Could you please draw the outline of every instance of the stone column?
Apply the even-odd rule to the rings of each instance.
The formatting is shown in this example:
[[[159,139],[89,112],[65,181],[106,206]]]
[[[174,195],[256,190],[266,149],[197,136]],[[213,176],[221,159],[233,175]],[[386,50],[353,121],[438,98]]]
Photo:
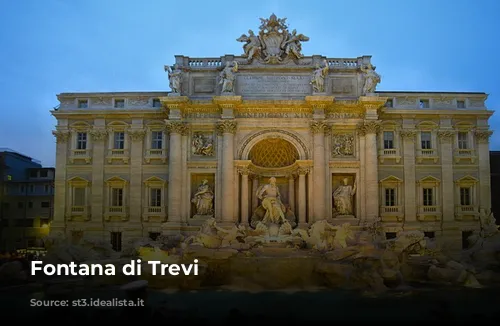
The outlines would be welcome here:
[[[299,181],[298,190],[298,212],[299,226],[306,226],[307,222],[306,215],[306,174],[308,173],[308,169],[304,168],[300,168],[298,171],[299,178],[298,183]]]
[[[252,178],[252,213],[258,206],[258,197],[256,196],[256,192],[259,186],[259,180],[257,175],[253,175]]]
[[[66,168],[68,153],[68,142],[70,134],[68,130],[57,130],[52,132],[56,139],[57,144],[56,147],[56,157],[55,176],[54,185],[55,189],[54,198],[54,208],[53,221],[51,225],[51,232],[65,232],[65,220],[67,200],[67,192]]]
[[[182,155],[181,151],[182,145],[182,135],[188,129],[185,123],[178,121],[167,121],[167,130],[170,135],[169,149],[168,180],[168,212],[167,225],[170,225],[174,227],[180,227],[182,223],[181,216],[182,194],[182,180],[183,182],[182,173]]]
[[[186,127],[182,132],[181,137],[181,144],[182,158],[181,156],[182,164],[181,162],[182,170],[182,178],[181,191],[182,195],[181,214],[181,220],[183,224],[188,222],[189,218],[189,214],[190,196],[188,186],[189,181],[188,175],[187,162],[188,158],[188,154],[190,150],[190,147],[188,143],[188,137],[189,127],[187,124]]]
[[[357,195],[356,200],[360,205],[360,219],[365,220],[367,215],[366,214],[366,186],[365,188],[366,171],[364,167],[366,167],[365,156],[365,138],[364,129],[362,126],[358,126],[357,131],[359,138],[359,148],[360,166],[362,167],[360,170],[360,179],[358,182],[358,188],[356,191]],[[332,197],[333,189],[330,193],[330,197]]]
[[[313,121],[310,126],[313,134],[314,145],[313,152],[313,185],[314,183],[313,192],[313,221],[318,221],[326,218],[325,191],[326,193],[325,172],[326,167],[325,156],[325,137],[324,132],[327,125],[322,121]]]
[[[140,224],[142,220],[142,199],[143,195],[142,180],[142,165],[144,157],[143,154],[143,142],[146,132],[142,128],[142,121],[140,121],[140,125],[131,127],[133,128],[128,133],[131,139],[130,154],[130,187],[129,191],[130,195],[130,201],[129,205],[130,215],[130,222],[134,224]],[[133,230],[141,231],[138,225]],[[139,237],[142,234],[138,234]]]
[[[249,220],[249,200],[250,202],[249,193],[249,185],[248,180],[249,170],[246,168],[241,168],[240,167],[239,172],[241,175],[241,224],[243,224],[247,225]]]
[[[217,130],[223,135],[222,148],[223,146],[222,170],[222,215],[221,222],[233,223],[234,205],[235,200],[234,195],[234,135],[236,131],[237,125],[236,121],[232,120],[222,120],[217,125]]]
[[[331,142],[332,130],[330,125],[325,130],[325,189],[325,218],[330,219],[332,218],[332,177],[329,164],[331,156]]]
[[[291,211],[295,213],[295,186],[294,175],[292,174],[291,173],[288,177],[289,186],[288,189],[289,195],[289,199],[288,199]]]
[[[365,160],[366,164],[365,166],[366,206],[366,220],[373,220],[379,217],[379,199],[378,170],[377,147],[377,135],[379,127],[379,121],[365,121],[364,125],[365,139]]]
[[[453,177],[453,149],[452,142],[455,136],[455,132],[451,130],[443,130],[438,132],[438,136],[440,140],[441,164],[441,197],[443,221],[454,221],[454,217],[455,213],[454,209],[455,189]]]
[[[493,132],[489,130],[476,130],[475,135],[478,145],[479,173],[479,208],[481,213],[489,214],[491,211],[491,179],[489,148],[489,139]]]
[[[402,130],[400,133],[403,140],[403,158],[404,180],[404,214],[406,222],[416,222],[417,196],[416,192],[415,167],[415,141],[416,131],[412,130]]]
[[[106,137],[108,136],[108,132],[104,129],[103,129],[105,121],[101,119],[94,121],[94,128],[90,133],[93,142],[92,151],[92,173],[91,196],[91,218],[92,222],[103,223],[103,214],[105,206],[104,199],[104,171],[105,157],[107,150],[107,146]]]

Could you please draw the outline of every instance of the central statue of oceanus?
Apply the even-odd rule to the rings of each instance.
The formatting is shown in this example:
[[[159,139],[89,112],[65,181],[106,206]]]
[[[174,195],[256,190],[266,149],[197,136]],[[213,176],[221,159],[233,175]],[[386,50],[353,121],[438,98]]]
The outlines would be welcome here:
[[[303,57],[301,42],[309,41],[309,37],[302,34],[298,34],[295,29],[291,32],[288,31],[288,27],[286,23],[286,18],[279,19],[275,14],[272,14],[269,19],[265,19],[261,18],[261,24],[259,34],[256,36],[252,30],[248,30],[248,35],[244,34],[239,37],[237,41],[246,43],[243,47],[244,53],[242,56],[247,58],[248,62],[252,62],[254,58],[262,62],[270,64],[279,64],[291,60],[296,62]]]

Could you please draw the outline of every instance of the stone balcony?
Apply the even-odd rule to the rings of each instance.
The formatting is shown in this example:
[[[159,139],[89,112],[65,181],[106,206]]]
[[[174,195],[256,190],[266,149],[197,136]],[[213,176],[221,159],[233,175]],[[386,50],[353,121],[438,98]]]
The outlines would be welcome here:
[[[399,222],[403,221],[404,215],[404,210],[403,206],[381,206],[380,209],[380,215],[383,222]]]
[[[91,163],[91,151],[87,149],[72,149],[69,158],[70,165],[76,162],[77,161],[83,161],[87,164]]]
[[[72,221],[81,220],[86,221],[90,219],[90,212],[89,207],[85,206],[70,206],[69,211],[67,214],[67,219],[68,221]]]
[[[442,217],[442,215],[441,206],[425,206],[421,205],[423,206],[418,206],[417,220],[422,221],[420,222],[431,221],[440,221]]]
[[[458,220],[478,220],[479,218],[479,209],[477,206],[469,205],[457,205],[455,208],[455,219]]]
[[[416,157],[417,163],[422,163],[426,161],[431,161],[435,163],[439,161],[438,151],[435,149],[417,149]]]
[[[454,152],[454,159],[455,163],[459,163],[463,161],[469,162],[473,164],[476,162],[477,157],[474,149],[455,149]]]
[[[401,157],[399,148],[394,148],[390,149],[383,149],[379,150],[378,154],[379,162],[383,164],[385,160],[395,160],[395,162],[399,164],[401,160]]]
[[[128,211],[126,207],[124,206],[109,206],[105,207],[105,212],[104,217],[106,221],[127,221],[128,219]]]
[[[109,149],[108,152],[107,158],[108,164],[110,164],[114,161],[120,161],[124,164],[128,164],[130,158],[129,151],[125,149]]]
[[[149,207],[144,207],[143,212],[143,221],[148,222],[164,222],[166,219],[166,208],[163,206],[147,206]]]
[[[149,149],[145,151],[145,156],[144,158],[146,163],[151,163],[151,161],[156,160],[160,161],[164,164],[166,163],[167,157],[167,150],[165,149]]]

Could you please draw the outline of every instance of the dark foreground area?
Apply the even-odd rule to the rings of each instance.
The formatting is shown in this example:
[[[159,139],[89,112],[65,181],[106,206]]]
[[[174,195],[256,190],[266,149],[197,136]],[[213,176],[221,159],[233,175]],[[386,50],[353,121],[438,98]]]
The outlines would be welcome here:
[[[282,292],[268,292],[254,293],[214,290],[168,293],[150,290],[144,307],[32,307],[32,299],[45,300],[41,292],[28,292],[24,289],[11,288],[0,291],[0,307],[3,317],[13,316],[17,322],[42,321],[81,323],[107,321],[112,322],[151,321],[167,323],[182,322],[210,324],[252,325],[271,322],[336,321],[379,321],[392,322],[401,321],[412,322],[436,320],[457,322],[486,321],[498,317],[498,296],[500,289],[495,288],[479,289],[420,289],[401,292],[395,291],[378,297],[368,296],[354,292],[337,290],[286,293]],[[94,289],[75,292],[60,299],[72,301],[82,299],[124,299],[126,295],[117,289],[106,288],[99,290]]]

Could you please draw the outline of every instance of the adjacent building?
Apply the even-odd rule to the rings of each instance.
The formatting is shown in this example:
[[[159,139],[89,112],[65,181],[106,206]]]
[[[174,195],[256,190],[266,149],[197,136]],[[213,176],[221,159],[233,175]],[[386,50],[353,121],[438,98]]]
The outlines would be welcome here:
[[[55,174],[54,168],[48,168],[42,167],[41,162],[10,149],[1,148],[0,153],[0,173],[1,177],[0,198],[0,250],[11,250],[43,245],[43,239],[48,233],[53,213],[54,178]]]
[[[289,30],[283,20],[273,15],[268,19],[263,19],[257,35],[252,31],[237,40],[244,43],[242,55],[227,55],[215,58],[194,58],[178,55],[173,66],[164,66],[169,75],[171,92],[66,93],[57,95],[61,106],[51,113],[57,118],[56,136],[57,144],[55,213],[52,229],[76,240],[84,237],[106,239],[119,251],[125,240],[146,236],[155,237],[161,234],[188,234],[197,230],[204,219],[214,215],[221,225],[250,224],[253,217],[259,214],[260,201],[256,192],[274,176],[287,214],[293,214],[300,228],[322,219],[359,226],[381,219],[388,239],[401,230],[420,229],[430,237],[441,237],[460,250],[464,238],[479,227],[479,218],[491,212],[490,160],[489,147],[490,130],[488,121],[492,113],[485,105],[487,94],[479,92],[433,92],[375,91],[380,78],[369,56],[350,58],[302,55],[309,37]],[[199,206],[200,190],[203,195],[203,207]]]
[[[491,192],[493,200],[492,203],[492,209],[498,224],[500,224],[500,209],[500,151],[491,151],[490,154],[491,178]]]

